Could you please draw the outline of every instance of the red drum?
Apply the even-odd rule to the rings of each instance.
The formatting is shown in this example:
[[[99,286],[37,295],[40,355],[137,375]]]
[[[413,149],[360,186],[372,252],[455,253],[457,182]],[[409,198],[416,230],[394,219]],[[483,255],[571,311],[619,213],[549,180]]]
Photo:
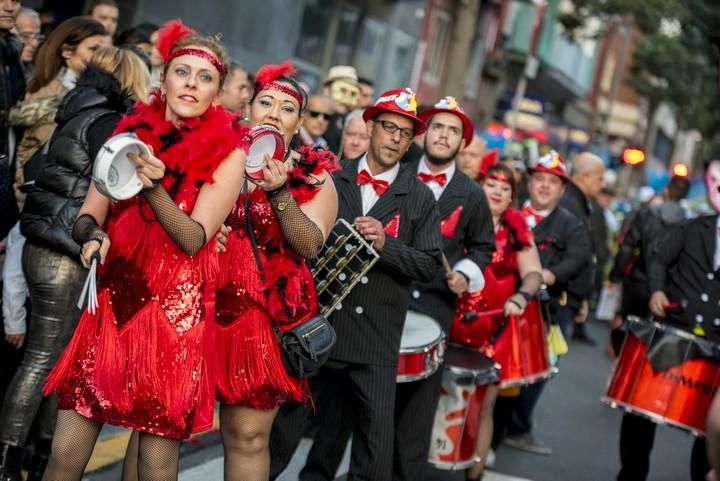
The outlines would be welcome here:
[[[412,311],[408,311],[406,317],[402,334],[397,373],[397,383],[410,382],[426,378],[433,374],[442,364],[445,344],[445,337],[438,323],[428,316]]]
[[[554,371],[549,359],[547,341],[547,332],[538,300],[532,298],[522,316],[512,316],[506,320],[502,318],[502,310],[498,309],[477,313],[467,313],[462,317],[456,317],[452,326],[450,340],[456,342],[460,342],[484,353],[495,360],[501,366],[500,387],[504,388],[533,383],[551,376]]]
[[[438,468],[452,470],[469,468],[476,460],[476,446],[479,434],[483,403],[488,385],[497,382],[499,366],[482,353],[454,344],[448,347],[440,397],[435,415],[428,460]]]
[[[628,320],[628,333],[608,383],[606,396],[601,399],[612,407],[620,407],[631,413],[645,417],[659,424],[666,424],[686,430],[696,435],[704,435],[707,414],[714,395],[720,383],[720,351],[717,346],[686,331],[630,316]]]
[[[266,125],[261,125],[255,127],[250,130],[247,136],[247,141],[249,145],[249,150],[246,159],[245,175],[249,178],[255,180],[262,180],[264,176],[262,170],[266,162],[264,157],[266,153],[272,158],[276,160],[283,160],[286,153],[286,148],[284,140],[280,132],[273,127]]]

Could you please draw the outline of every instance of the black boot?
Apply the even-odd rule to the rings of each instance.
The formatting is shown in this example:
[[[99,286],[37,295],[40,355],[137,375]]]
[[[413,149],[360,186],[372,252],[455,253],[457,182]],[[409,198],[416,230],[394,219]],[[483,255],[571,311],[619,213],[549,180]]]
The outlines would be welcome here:
[[[35,443],[35,449],[28,475],[25,481],[41,481],[49,460],[51,449],[52,439],[46,439],[36,438]]]
[[[21,481],[22,479],[20,474],[24,452],[24,447],[17,447],[2,443],[0,443],[0,481]]]

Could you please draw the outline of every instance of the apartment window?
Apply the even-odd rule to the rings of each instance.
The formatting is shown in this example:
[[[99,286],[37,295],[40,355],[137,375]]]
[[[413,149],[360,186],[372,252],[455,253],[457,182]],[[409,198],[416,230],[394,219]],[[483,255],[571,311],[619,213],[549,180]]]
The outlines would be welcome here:
[[[430,49],[430,56],[426,72],[433,80],[438,80],[442,69],[449,40],[451,17],[446,11],[440,10],[435,12],[435,21],[434,26],[431,32],[432,37]]]

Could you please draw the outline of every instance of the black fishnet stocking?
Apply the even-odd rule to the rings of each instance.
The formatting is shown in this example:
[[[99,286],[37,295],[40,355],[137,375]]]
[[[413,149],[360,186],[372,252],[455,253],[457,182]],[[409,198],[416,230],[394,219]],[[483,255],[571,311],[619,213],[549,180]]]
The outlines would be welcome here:
[[[79,481],[82,477],[84,471],[90,458],[100,431],[101,425],[90,420],[70,410],[60,410],[58,413],[56,431],[53,439],[51,455],[42,481]]]
[[[138,481],[138,467],[139,433],[134,430],[131,434],[126,451],[125,457],[123,462],[122,481]]]
[[[269,476],[270,455],[269,448],[269,439],[273,421],[278,409],[268,410],[260,410],[239,406],[232,406],[222,405],[220,411],[220,421],[221,433],[224,450],[224,481],[266,481]]]
[[[316,257],[323,245],[324,241],[323,234],[316,224],[310,219],[306,215],[299,207],[290,193],[287,189],[283,189],[268,194],[268,199],[274,211],[277,220],[281,228],[284,237],[289,246],[299,255],[305,258],[310,259]]]
[[[166,232],[177,246],[189,255],[195,255],[206,243],[206,234],[203,226],[183,212],[177,205],[172,198],[162,186],[157,185],[151,188],[143,190],[143,197],[147,200],[156,216],[158,221]]]
[[[138,442],[138,455],[137,468],[139,481],[177,481],[178,475],[179,452],[181,444],[180,440],[167,438],[146,433],[139,433]]]

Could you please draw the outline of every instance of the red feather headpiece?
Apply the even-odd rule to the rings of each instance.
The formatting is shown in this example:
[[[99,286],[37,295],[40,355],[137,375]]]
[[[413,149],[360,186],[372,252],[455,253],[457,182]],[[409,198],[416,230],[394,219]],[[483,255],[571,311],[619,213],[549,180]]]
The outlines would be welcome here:
[[[297,69],[288,61],[279,65],[271,64],[265,65],[258,70],[256,74],[255,91],[257,93],[263,90],[276,90],[291,96],[297,100],[301,107],[305,107],[304,94],[297,89],[278,82],[276,81],[284,77],[289,77],[297,73]]]
[[[170,63],[174,58],[185,55],[190,55],[202,58],[210,62],[218,71],[223,78],[226,73],[226,69],[222,62],[213,54],[201,49],[189,47],[173,50],[179,41],[189,36],[198,35],[196,31],[184,25],[180,19],[176,19],[168,22],[158,31],[157,47],[158,51],[166,64]]]
[[[158,30],[157,43],[157,47],[158,51],[166,63],[169,62],[170,55],[176,43],[182,39],[192,35],[197,35],[196,31],[188,27],[179,19],[175,19],[167,22]]]
[[[489,169],[494,166],[498,163],[499,155],[499,150],[496,148],[491,150],[482,156],[478,177],[480,180],[484,179]]]

